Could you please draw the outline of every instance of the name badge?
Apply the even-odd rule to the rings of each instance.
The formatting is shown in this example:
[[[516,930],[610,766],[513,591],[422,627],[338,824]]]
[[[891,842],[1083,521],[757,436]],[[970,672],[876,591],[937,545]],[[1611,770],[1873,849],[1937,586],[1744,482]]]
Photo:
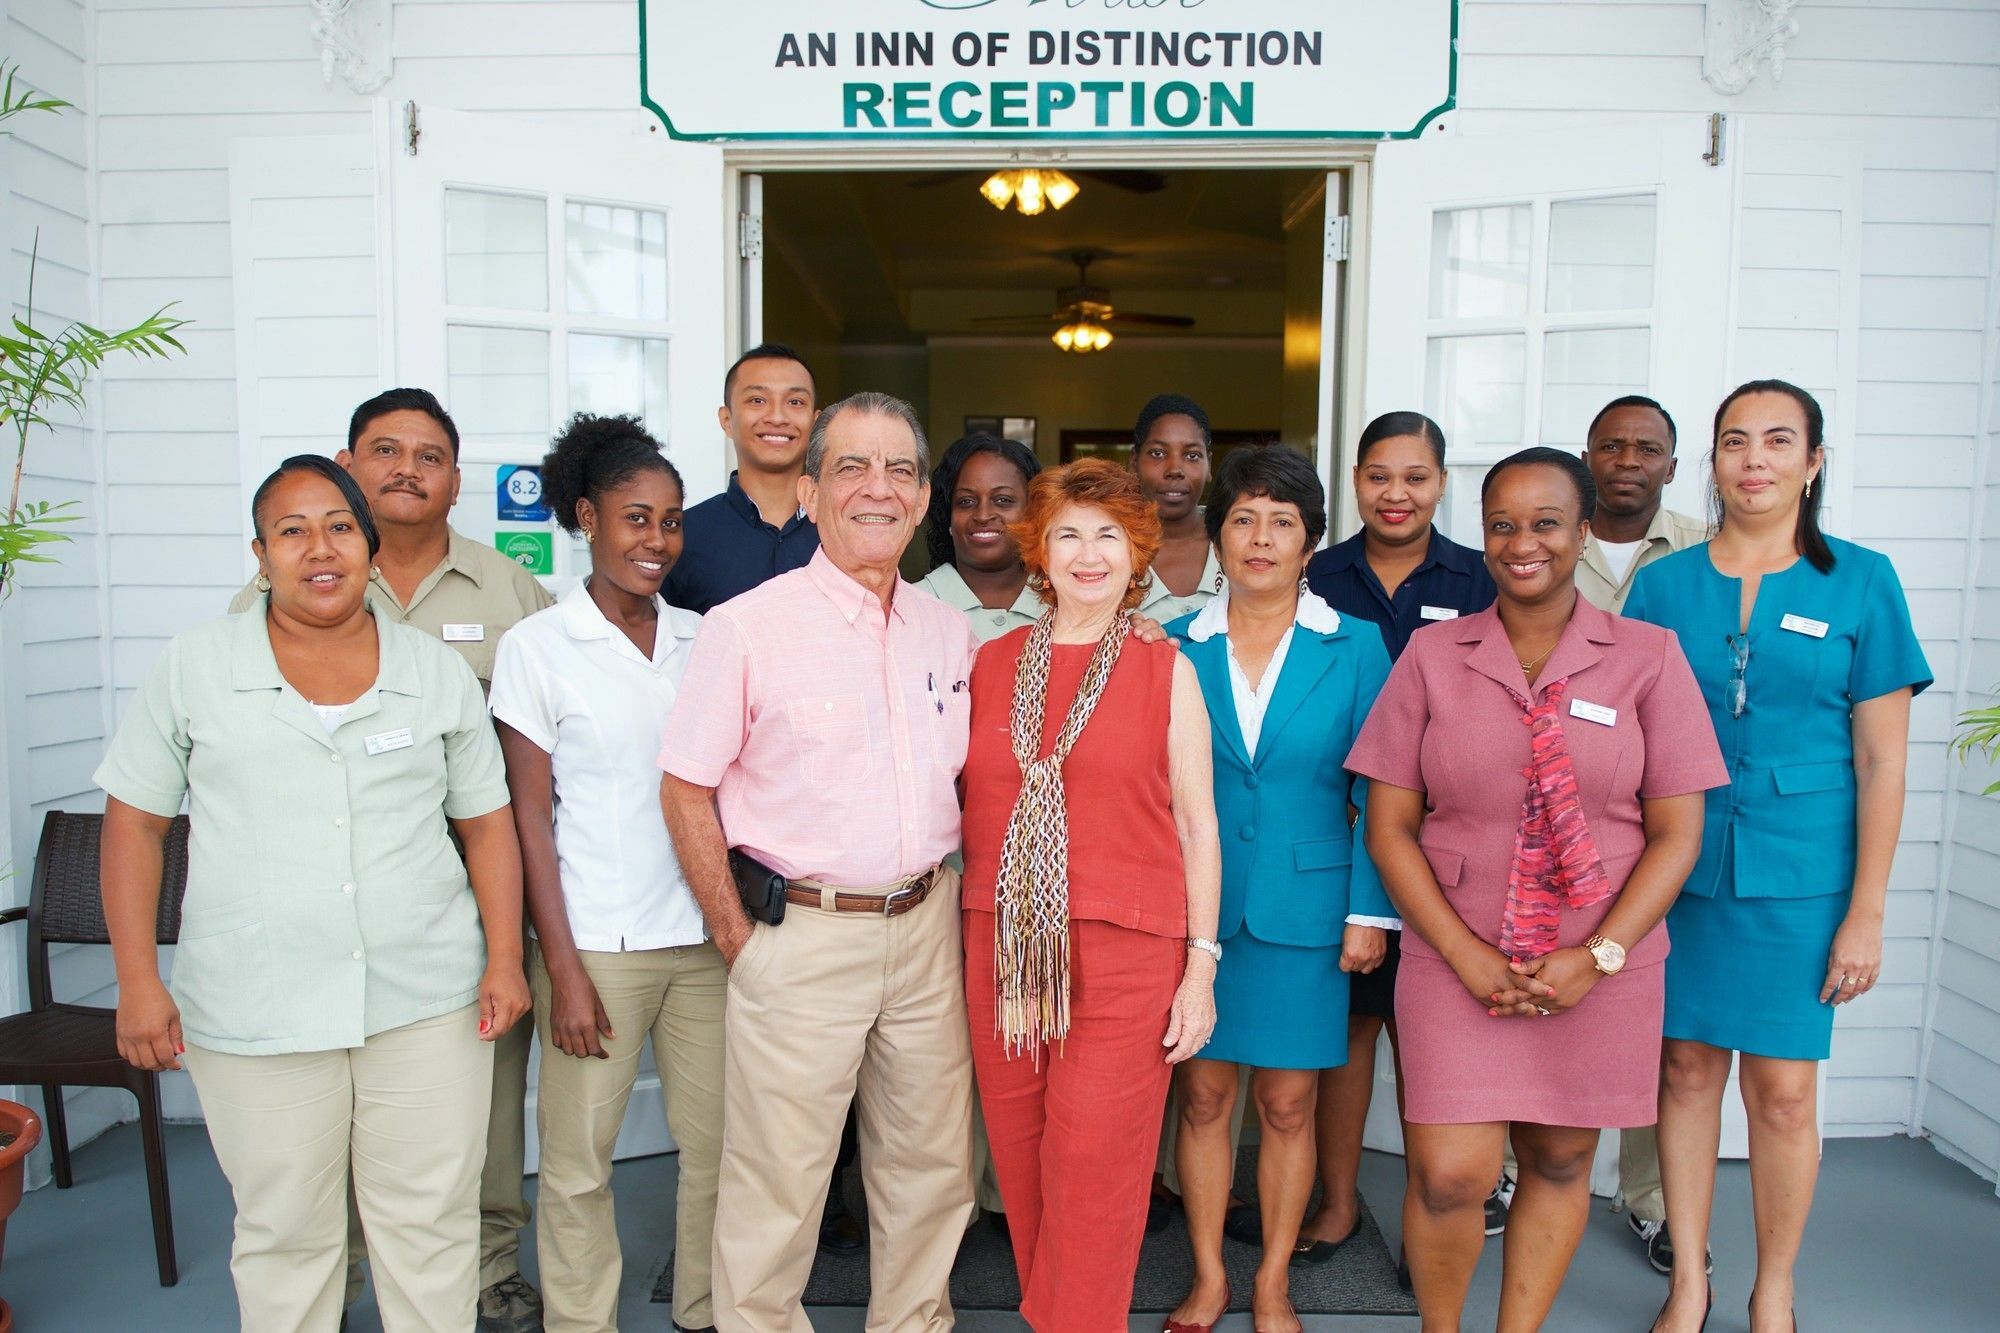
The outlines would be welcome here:
[[[485,638],[485,626],[481,623],[460,624],[446,623],[443,627],[442,637],[444,642],[483,642]]]
[[[1452,608],[1423,605],[1420,609],[1420,618],[1429,621],[1446,621],[1458,618],[1459,612]]]
[[[1570,715],[1604,726],[1615,726],[1617,721],[1617,710],[1578,698],[1572,698]]]
[[[389,752],[409,748],[414,744],[413,736],[409,727],[368,736],[364,738],[367,753],[373,757]]]
[[[1781,629],[1822,639],[1826,636],[1830,628],[1827,622],[1812,619],[1793,614],[1785,614],[1781,621]]]

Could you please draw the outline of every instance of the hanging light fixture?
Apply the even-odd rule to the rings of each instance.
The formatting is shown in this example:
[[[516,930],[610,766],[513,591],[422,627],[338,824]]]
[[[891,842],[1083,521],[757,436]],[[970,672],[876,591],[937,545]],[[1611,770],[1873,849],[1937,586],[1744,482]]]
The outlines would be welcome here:
[[[1078,320],[1060,327],[1052,336],[1052,340],[1062,351],[1078,354],[1089,354],[1104,350],[1113,342],[1113,335],[1105,326],[1090,320]]]
[[[1080,187],[1076,181],[1061,171],[1032,168],[1020,168],[994,172],[980,187],[981,195],[997,209],[1004,211],[1011,203],[1024,215],[1035,216],[1050,208],[1060,210],[1079,195]]]

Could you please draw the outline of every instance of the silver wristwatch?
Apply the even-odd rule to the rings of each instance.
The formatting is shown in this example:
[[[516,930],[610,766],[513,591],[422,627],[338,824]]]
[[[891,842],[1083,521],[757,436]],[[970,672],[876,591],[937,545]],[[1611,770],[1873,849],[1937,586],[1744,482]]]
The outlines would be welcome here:
[[[1202,951],[1208,954],[1219,964],[1222,957],[1222,945],[1214,939],[1189,937],[1186,942],[1188,948]]]

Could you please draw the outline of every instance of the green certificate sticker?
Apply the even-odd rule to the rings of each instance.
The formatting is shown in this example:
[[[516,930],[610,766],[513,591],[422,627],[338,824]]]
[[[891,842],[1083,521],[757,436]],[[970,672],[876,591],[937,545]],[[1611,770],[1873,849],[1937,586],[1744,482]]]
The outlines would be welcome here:
[[[546,531],[501,531],[496,534],[496,549],[535,575],[548,575],[553,573],[553,535]]]

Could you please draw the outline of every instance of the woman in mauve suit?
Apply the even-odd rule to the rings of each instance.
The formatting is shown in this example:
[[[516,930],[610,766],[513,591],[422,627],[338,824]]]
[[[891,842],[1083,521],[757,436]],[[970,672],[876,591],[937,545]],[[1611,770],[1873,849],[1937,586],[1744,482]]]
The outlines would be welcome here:
[[[1546,1319],[1589,1214],[1588,1171],[1601,1128],[1646,1125],[1655,1120],[1667,939],[1659,924],[1699,853],[1704,791],[1728,781],[1690,669],[1672,632],[1607,614],[1578,597],[1572,579],[1595,501],[1589,472],[1573,454],[1531,448],[1494,465],[1481,488],[1484,559],[1500,590],[1494,608],[1417,631],[1397,663],[1346,765],[1370,781],[1366,845],[1406,927],[1397,993],[1410,1184],[1405,1201],[1404,1244],[1425,1328],[1456,1328],[1484,1239],[1484,1201],[1498,1175],[1509,1123],[1521,1173],[1506,1235],[1499,1328],[1529,1331]]]

